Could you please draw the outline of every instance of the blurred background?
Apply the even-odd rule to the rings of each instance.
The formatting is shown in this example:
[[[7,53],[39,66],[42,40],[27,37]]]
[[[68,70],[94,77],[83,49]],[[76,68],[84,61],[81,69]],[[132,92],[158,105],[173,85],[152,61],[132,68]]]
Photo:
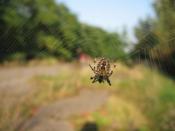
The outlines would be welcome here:
[[[1,0],[0,3],[0,131],[175,131],[175,0],[149,0],[145,1],[135,0],[95,0],[85,0],[81,1],[71,0]],[[93,59],[104,57],[110,60],[111,65],[116,64],[113,75],[110,78],[112,85],[111,87],[106,83],[92,83],[90,77],[94,75],[92,71],[89,67],[89,64],[94,65]]]

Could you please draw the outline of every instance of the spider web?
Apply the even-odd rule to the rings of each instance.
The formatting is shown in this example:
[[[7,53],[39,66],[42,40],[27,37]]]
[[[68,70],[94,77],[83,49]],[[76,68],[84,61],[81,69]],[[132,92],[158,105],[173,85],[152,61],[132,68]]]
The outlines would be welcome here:
[[[169,52],[169,50],[174,49],[175,49],[174,45],[175,41],[175,32],[170,31],[165,33],[169,34],[169,39],[165,41],[164,42],[161,46],[162,47],[158,46],[155,50],[151,50],[151,53],[148,53],[148,49],[152,48],[153,44],[154,46],[154,41],[158,36],[155,35],[153,36],[149,34],[154,31],[152,30],[154,29],[150,29],[150,32],[143,32],[144,35],[139,40],[146,44],[141,46],[135,49],[131,49],[128,53],[127,55],[119,56],[117,61],[114,61],[109,58],[106,59],[108,59],[113,63],[116,63],[116,67],[118,62],[124,62],[124,63],[129,65],[129,63],[131,59],[131,64],[135,65],[133,64],[143,65],[147,67],[151,70],[158,70],[162,72],[171,72],[172,70],[171,64],[173,65],[175,60],[175,56],[171,55],[170,62],[169,60],[170,63],[166,63],[166,59],[167,58],[163,58],[165,61],[162,66],[162,59],[160,58],[164,57],[163,51],[164,52]],[[10,44],[4,51],[8,53],[12,51],[16,48],[17,44],[15,43],[19,42],[15,39],[9,38],[11,37],[10,32],[10,31],[12,27],[9,27],[0,37],[0,41],[3,42],[4,36],[9,36],[6,38]],[[77,48],[77,49],[82,47],[86,48],[90,45],[85,44],[91,40],[87,38],[84,40],[78,40],[82,44],[75,48]],[[15,32],[22,32],[22,31],[26,24],[31,21],[27,20],[25,21],[20,23],[20,27],[15,29]],[[23,34],[28,37],[27,38],[28,40],[32,39],[34,30],[28,30]],[[42,48],[37,52],[39,53],[44,55],[44,56],[48,55],[47,52],[47,48]],[[50,27],[45,25],[44,28],[46,28],[48,32],[49,36],[50,35],[56,36],[54,31],[49,29]],[[120,45],[119,45],[113,41],[111,46],[117,51],[118,50]],[[148,98],[146,96],[147,101],[143,101],[146,102],[150,102],[151,107],[152,105],[152,101],[150,101],[154,96],[151,96],[151,99],[149,95]],[[57,40],[56,40],[51,43],[55,47],[52,47],[56,49],[61,47],[56,46],[57,42]],[[78,39],[78,38],[75,37],[70,40],[72,43]],[[91,53],[92,51],[95,55],[96,53],[96,49],[92,48],[91,49]],[[67,48],[66,44],[62,42],[62,46],[63,48]],[[23,42],[28,44],[30,45],[25,39]],[[89,62],[88,64],[89,60],[85,66],[89,67]],[[154,80],[155,76],[151,76],[151,80],[153,78]],[[131,42],[129,46],[131,45],[136,46]],[[149,83],[148,82],[149,86],[155,81]],[[87,79],[90,80],[87,82],[91,83],[91,80]],[[92,73],[91,69],[88,71]],[[64,41],[64,38],[60,40]],[[113,82],[111,79],[111,83],[113,84]],[[129,114],[125,112],[127,116]],[[152,91],[150,89],[149,87],[149,91]],[[137,100],[140,97],[138,96]],[[103,57],[105,56],[101,56],[99,57]],[[154,55],[150,54],[153,53]],[[99,56],[94,56],[97,57]],[[113,66],[112,64],[110,65]],[[89,75],[88,78],[90,77]],[[76,86],[78,85],[77,83]],[[116,90],[119,91],[121,90]],[[134,89],[133,92],[135,91]],[[169,90],[172,91],[174,90]]]
[[[168,32],[170,37],[169,40],[165,41],[163,41],[167,44],[162,44],[161,47],[159,47],[153,52],[158,56],[156,61],[153,57],[153,56],[146,52],[147,49],[151,47],[154,41],[154,37],[158,37],[156,36],[148,36],[150,35],[149,33],[151,32],[146,33],[145,31],[145,35],[139,41],[144,40],[145,43],[148,43],[143,46],[138,48],[135,50],[130,50],[130,52],[129,54],[124,56],[120,56],[118,59],[122,61],[125,61],[130,59],[134,56],[138,57],[137,58],[137,63],[139,64],[143,63],[143,57],[141,60],[140,51],[143,55],[144,53],[144,64],[147,65],[152,68],[156,68],[155,67],[160,69],[162,68],[161,64],[160,59],[162,56],[161,51],[162,53],[162,49],[164,49],[165,52],[169,50],[174,46],[171,42],[175,40],[175,33],[173,32]],[[16,45],[15,43],[17,42],[15,38],[14,40],[10,38],[9,39],[10,35],[9,34],[7,38],[9,42],[10,43],[11,43],[9,47],[4,51],[9,52],[14,49]],[[20,32],[23,28],[27,22],[29,22],[28,20],[24,21],[26,22],[20,23],[20,28],[18,28],[14,31],[16,32]],[[23,35],[27,35],[29,40],[30,39],[32,38],[32,34],[33,30],[29,30],[31,31],[28,31]],[[11,28],[10,26],[5,32],[5,33],[0,36],[0,39],[4,37],[4,36],[8,34]],[[86,49],[87,45],[82,43],[84,43],[85,43],[90,39],[86,38],[86,41],[84,40],[80,41],[80,40],[78,41],[83,44],[81,44],[82,47],[83,45]],[[49,27],[45,25],[45,28],[47,28],[49,33],[52,35],[56,34],[51,30],[49,30]],[[118,45],[114,42],[113,41],[112,45],[116,50],[118,49]],[[42,54],[46,53],[46,49],[41,49],[39,52]],[[164,68],[166,68],[168,70],[169,67],[170,66],[165,63],[164,64]],[[91,49],[91,50],[95,55],[96,50],[95,49]],[[172,63],[175,58],[172,56],[171,55]],[[67,48],[65,44],[63,44],[61,45],[65,48]],[[74,38],[70,41],[74,41],[78,38]],[[55,42],[54,41],[53,45],[56,45],[56,39]],[[53,47],[56,49],[60,47]],[[165,46],[165,48],[163,48],[162,47],[163,46]],[[78,49],[80,47],[79,45]],[[102,55],[101,57],[103,57]]]

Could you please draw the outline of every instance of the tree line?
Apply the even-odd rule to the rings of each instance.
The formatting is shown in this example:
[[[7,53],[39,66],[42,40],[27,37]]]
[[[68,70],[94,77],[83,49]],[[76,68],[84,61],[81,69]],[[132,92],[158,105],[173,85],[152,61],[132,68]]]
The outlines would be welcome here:
[[[57,2],[53,0],[2,0],[0,3],[0,53],[0,61],[15,59],[26,60],[36,58],[55,57],[66,60],[71,60],[76,59],[80,50],[85,53],[93,57],[97,57],[102,56],[114,59],[121,58],[119,57],[125,55],[124,48],[126,44],[120,35],[116,33],[110,33],[100,28],[92,26],[79,22],[75,14],[71,13],[71,11],[64,5]]]
[[[58,3],[54,0],[0,0],[0,61],[15,59],[23,60],[27,60],[35,58],[41,58],[54,57],[65,60],[73,60],[77,58],[80,52],[86,53],[92,57],[106,57],[112,59],[119,59],[128,58],[132,55],[134,60],[150,61],[150,65],[153,64],[171,74],[175,74],[175,4],[174,0],[155,0],[153,6],[155,11],[156,17],[152,18],[149,17],[144,20],[141,20],[139,24],[135,29],[135,35],[137,39],[137,42],[132,52],[127,56],[124,50],[127,44],[124,37],[117,33],[111,33],[99,28],[79,22],[76,15],[71,12],[65,5]]]
[[[134,55],[134,59],[138,60],[139,59],[143,60],[155,65],[166,72],[174,76],[175,72],[175,1],[173,0],[156,0],[153,5],[155,12],[156,16],[155,18],[151,18],[149,17],[144,20],[141,20],[139,24],[135,29],[135,35],[138,41],[133,51],[138,51],[138,54]]]

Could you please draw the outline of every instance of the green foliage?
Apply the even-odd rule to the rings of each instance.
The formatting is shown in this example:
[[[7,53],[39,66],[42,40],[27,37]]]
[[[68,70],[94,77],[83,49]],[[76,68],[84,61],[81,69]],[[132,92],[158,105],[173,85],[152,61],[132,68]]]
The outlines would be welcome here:
[[[69,11],[69,9],[62,4],[57,3],[53,0],[32,0],[34,1],[26,0],[11,0],[7,1],[1,2],[0,9],[2,13],[0,16],[0,36],[1,45],[0,54],[0,59],[3,60],[11,56],[17,52],[27,53],[23,56],[27,57],[24,59],[31,59],[36,57],[41,56],[42,53],[67,60],[71,60],[77,58],[78,53],[77,50],[80,49],[85,53],[89,54],[91,56],[96,57],[100,56],[100,57],[104,56],[115,59],[124,54],[123,47],[124,49],[124,44],[122,40],[118,34],[113,33],[109,33],[99,28],[94,27],[87,25],[82,24],[78,21],[76,16]]]
[[[159,0],[154,2],[154,8],[157,15],[157,17],[153,19],[149,18],[140,22],[140,23],[137,28],[136,26],[135,33],[138,41],[134,49],[134,51],[138,51],[140,53],[134,56],[136,57],[134,58],[146,60],[151,63],[151,61],[154,61],[161,69],[170,74],[173,75],[175,74],[175,69],[174,71],[175,65],[175,56],[174,58],[175,50],[175,41],[174,37],[175,33],[175,5],[174,0]]]
[[[150,50],[155,47],[158,43],[158,39],[155,33],[155,20],[152,19],[148,17],[146,20],[141,20],[138,26],[138,27],[135,28],[135,35],[138,41],[136,45],[135,46],[134,51],[138,51],[140,53],[136,54],[135,53],[135,57],[139,56],[140,58],[150,60],[151,58],[150,54]]]

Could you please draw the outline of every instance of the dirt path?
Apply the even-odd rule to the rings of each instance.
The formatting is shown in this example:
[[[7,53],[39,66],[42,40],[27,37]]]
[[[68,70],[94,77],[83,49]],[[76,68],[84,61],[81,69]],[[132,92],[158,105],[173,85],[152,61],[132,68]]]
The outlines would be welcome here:
[[[57,66],[39,66],[33,67],[35,66],[29,67],[17,67],[11,68],[13,67],[7,68],[0,68],[0,89],[4,88],[7,89],[13,87],[15,87],[21,83],[25,82],[27,80],[36,75],[44,74],[49,75],[56,75],[58,72],[59,68],[58,64]]]
[[[40,75],[58,75],[60,70],[63,68],[68,68],[69,65],[61,65],[57,64],[59,65],[54,65],[50,66],[46,65],[41,66],[33,66],[9,67],[1,67],[0,70],[0,95],[5,97],[8,98],[8,97],[13,99],[12,101],[14,102],[16,98],[18,98],[17,100],[30,93],[31,91],[31,86],[32,86],[29,81],[32,77]]]
[[[66,120],[72,116],[79,115],[83,113],[88,112],[94,111],[103,105],[106,101],[108,97],[108,92],[101,90],[89,91],[91,90],[83,90],[76,96],[69,98],[64,99],[51,104],[41,108],[39,110],[34,117],[27,121],[21,129],[22,130],[27,131],[25,130],[36,131],[74,131],[74,129],[72,125]],[[26,95],[26,93],[29,93],[31,85],[26,82],[33,76],[45,74],[46,75],[55,75],[59,73],[60,66],[59,68],[58,64],[57,66],[49,66],[29,67],[1,68],[0,71],[0,95],[2,95],[6,94],[6,98],[12,99],[12,103],[18,102],[19,99]]]
[[[40,109],[37,114],[37,115],[27,122],[23,129],[23,130],[38,131],[42,130],[43,131],[73,131],[73,126],[67,120],[67,118],[72,117],[70,116],[80,115],[87,112],[91,112],[96,110],[103,105],[106,101],[108,97],[108,93],[107,92],[102,90],[98,91],[97,91],[84,90],[80,92],[78,96],[73,97],[58,101]],[[47,127],[51,127],[51,129],[49,128]]]

